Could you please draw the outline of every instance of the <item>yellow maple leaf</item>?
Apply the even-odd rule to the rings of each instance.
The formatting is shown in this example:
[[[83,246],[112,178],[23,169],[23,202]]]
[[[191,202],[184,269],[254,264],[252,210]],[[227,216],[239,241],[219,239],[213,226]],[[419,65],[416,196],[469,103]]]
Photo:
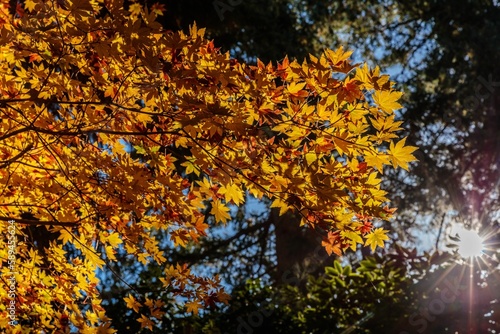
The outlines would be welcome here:
[[[358,243],[362,244],[364,242],[363,241],[359,233],[352,231],[341,231],[340,234],[343,237],[349,240],[350,240],[350,248],[354,251],[356,251],[356,248]]]
[[[355,80],[356,80],[360,81],[365,88],[369,90],[369,89],[373,89],[373,85],[370,81],[371,73],[370,75],[370,70],[367,63],[364,63],[363,66],[358,67],[356,70],[355,76]]]
[[[389,238],[386,234],[388,231],[381,228],[377,228],[372,232],[368,234],[367,234],[366,238],[365,245],[369,245],[372,251],[373,252],[377,246],[384,248],[384,241],[389,239]]]
[[[135,116],[138,122],[145,125],[150,122],[151,122],[151,115],[144,113],[136,113]]]
[[[35,8],[37,4],[32,0],[26,0],[24,4],[25,8],[30,12],[32,12]]]
[[[145,300],[144,305],[150,308],[154,307],[153,306],[153,302],[154,303],[152,299],[146,297],[146,302]]]
[[[141,253],[137,255],[137,257],[138,261],[145,265],[147,265],[149,262],[149,254],[147,253]]]
[[[333,65],[335,65],[342,61],[346,60],[350,57],[353,52],[349,51],[345,52],[343,48],[343,46],[342,46],[338,48],[338,49],[334,51],[329,49],[325,51],[327,58],[331,61]]]
[[[373,98],[376,104],[386,113],[391,114],[394,110],[402,108],[402,105],[397,102],[403,94],[402,92],[394,91],[377,91],[373,94]]]
[[[130,4],[129,10],[132,15],[139,15],[141,12],[142,8],[140,4],[139,3],[135,3],[131,5]]]
[[[109,245],[108,244],[105,248],[106,255],[108,259],[108,260],[112,261],[116,261],[115,251],[113,247]]]
[[[307,164],[307,166],[309,166],[314,162],[318,160],[318,156],[317,153],[313,152],[309,152],[305,154],[304,155],[305,159]]]
[[[224,195],[224,197],[226,201],[226,203],[232,201],[238,206],[244,202],[244,196],[243,192],[239,186],[235,184],[230,184],[232,185],[225,186],[221,186],[221,187],[218,191],[219,194]]]
[[[186,304],[186,308],[187,312],[191,312],[195,314],[198,314],[198,311],[201,306],[198,301],[193,301],[191,302],[187,302]]]
[[[149,318],[144,315],[141,315],[141,318],[137,320],[137,321],[141,323],[141,329],[144,328],[146,328],[152,331],[153,329],[154,323]]]
[[[89,310],[85,314],[86,321],[87,320],[93,325],[97,323],[98,323],[99,319],[96,313],[93,312]]]
[[[192,173],[193,173],[198,176],[200,175],[200,168],[196,165],[193,163],[197,160],[195,158],[191,158],[186,161],[180,164],[185,167],[186,167],[186,174],[188,175]]]
[[[408,163],[417,160],[412,153],[417,149],[417,147],[411,146],[405,146],[406,136],[394,146],[394,142],[390,143],[389,151],[388,151],[390,159],[394,168],[396,168],[399,166],[408,171]]]
[[[59,231],[60,235],[59,234],[58,240],[62,240],[62,245],[64,245],[74,238],[74,237],[68,230],[64,229]]]
[[[109,244],[113,247],[117,247],[118,245],[122,243],[122,241],[119,234],[114,232],[115,233],[111,233],[106,239]]]
[[[104,96],[107,97],[114,97],[114,96],[116,92],[115,87],[113,85],[109,85],[109,87],[108,85],[104,92]]]
[[[200,189],[199,191],[203,194],[210,195],[212,192],[212,184],[208,178],[202,178],[204,179],[200,181],[196,181],[196,185],[197,183],[200,187]]]
[[[101,268],[103,267],[105,263],[102,259],[100,253],[95,252],[93,249],[90,249],[86,247],[82,247],[80,250],[85,257],[94,264]]]
[[[171,234],[171,239],[174,243],[175,246],[178,246],[185,247],[187,242],[189,242],[188,232],[185,230],[180,230],[182,229],[175,231],[174,230]]]
[[[219,222],[226,223],[230,218],[229,212],[229,208],[224,205],[223,203],[218,200],[216,200],[212,202],[212,208],[210,212],[211,214],[215,216],[216,221]]]
[[[127,303],[127,307],[133,310],[135,311],[133,312],[139,312],[139,307],[141,307],[141,305],[129,292],[128,297],[124,297],[123,300]]]
[[[177,137],[175,140],[175,146],[178,147],[183,147],[185,148],[189,146],[187,145],[189,141],[188,138],[184,137]]]
[[[293,82],[289,84],[287,88],[288,92],[293,95],[296,94],[305,87],[306,83],[305,82],[301,83],[299,83]]]
[[[380,173],[383,173],[383,165],[385,164],[389,164],[389,159],[388,155],[380,153],[374,154],[368,153],[364,158],[368,165],[371,166],[375,167]]]

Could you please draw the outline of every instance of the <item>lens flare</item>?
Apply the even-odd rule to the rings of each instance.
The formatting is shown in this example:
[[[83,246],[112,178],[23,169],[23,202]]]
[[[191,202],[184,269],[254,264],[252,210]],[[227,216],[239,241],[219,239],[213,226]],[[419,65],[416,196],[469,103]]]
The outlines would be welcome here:
[[[479,236],[477,232],[469,230],[463,230],[458,233],[460,240],[458,244],[458,251],[460,255],[464,258],[468,258],[475,257],[482,255],[484,250],[483,239]]]

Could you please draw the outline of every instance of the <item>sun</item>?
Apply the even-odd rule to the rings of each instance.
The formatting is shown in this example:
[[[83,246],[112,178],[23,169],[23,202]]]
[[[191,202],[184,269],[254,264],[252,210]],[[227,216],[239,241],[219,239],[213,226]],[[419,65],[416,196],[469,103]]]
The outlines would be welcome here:
[[[484,247],[483,240],[476,231],[468,230],[463,229],[463,230],[457,233],[460,238],[458,245],[458,252],[462,258],[466,258],[477,257],[483,255]]]

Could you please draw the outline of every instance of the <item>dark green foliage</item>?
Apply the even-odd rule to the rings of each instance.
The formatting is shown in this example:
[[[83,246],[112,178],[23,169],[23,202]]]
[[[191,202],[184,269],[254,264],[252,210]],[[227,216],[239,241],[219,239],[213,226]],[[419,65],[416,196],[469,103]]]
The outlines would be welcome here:
[[[470,273],[470,266],[449,253],[439,253],[418,255],[415,249],[411,251],[397,246],[395,253],[368,257],[353,266],[342,264],[338,261],[325,268],[324,274],[316,278],[310,276],[305,291],[293,285],[269,286],[258,280],[250,280],[233,291],[233,298],[228,309],[206,313],[200,317],[188,317],[180,321],[180,327],[189,329],[189,333],[386,333],[454,333],[470,327],[478,329],[480,334],[495,328],[498,322],[499,302],[489,302],[499,298],[499,282],[495,278],[499,271],[493,271],[485,276],[475,269]],[[474,291],[470,300],[471,278]],[[472,321],[468,318],[471,309]],[[491,322],[481,320],[485,317]]]

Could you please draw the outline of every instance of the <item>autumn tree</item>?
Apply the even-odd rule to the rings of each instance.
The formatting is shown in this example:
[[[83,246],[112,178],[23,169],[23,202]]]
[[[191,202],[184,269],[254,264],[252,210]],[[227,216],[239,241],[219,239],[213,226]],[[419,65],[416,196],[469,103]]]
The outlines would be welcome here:
[[[241,207],[248,196],[269,200],[281,215],[295,211],[301,218],[301,225],[316,230],[328,253],[339,254],[359,246],[383,247],[387,231],[375,226],[378,220],[388,220],[394,211],[381,187],[381,175],[389,166],[407,168],[415,148],[406,145],[406,138],[397,138],[401,122],[394,119],[402,93],[395,91],[389,77],[363,64],[352,64],[343,48],[328,51],[301,63],[285,58],[277,63],[246,65],[221,52],[194,23],[189,33],[166,31],[155,19],[164,12],[160,4],[145,8],[135,2],[127,8],[119,1],[27,1],[14,7],[4,0],[0,6],[1,90],[0,158],[2,235],[7,233],[9,224],[16,225],[16,272],[4,265],[2,274],[12,273],[16,283],[15,298],[10,298],[8,282],[1,286],[1,313],[8,314],[5,306],[15,300],[17,321],[13,326],[4,315],[1,326],[11,332],[44,331],[115,332],[101,304],[98,270],[105,271],[121,252],[143,265],[154,264],[162,269],[161,286],[190,313],[228,300],[218,278],[192,273],[188,263],[169,263],[159,244],[157,234],[167,235],[177,248],[198,242],[217,226],[230,220],[232,208]],[[131,290],[124,300],[137,315],[141,327],[151,329],[164,317],[165,304],[154,296]],[[2,237],[1,258],[7,260],[7,239]]]

